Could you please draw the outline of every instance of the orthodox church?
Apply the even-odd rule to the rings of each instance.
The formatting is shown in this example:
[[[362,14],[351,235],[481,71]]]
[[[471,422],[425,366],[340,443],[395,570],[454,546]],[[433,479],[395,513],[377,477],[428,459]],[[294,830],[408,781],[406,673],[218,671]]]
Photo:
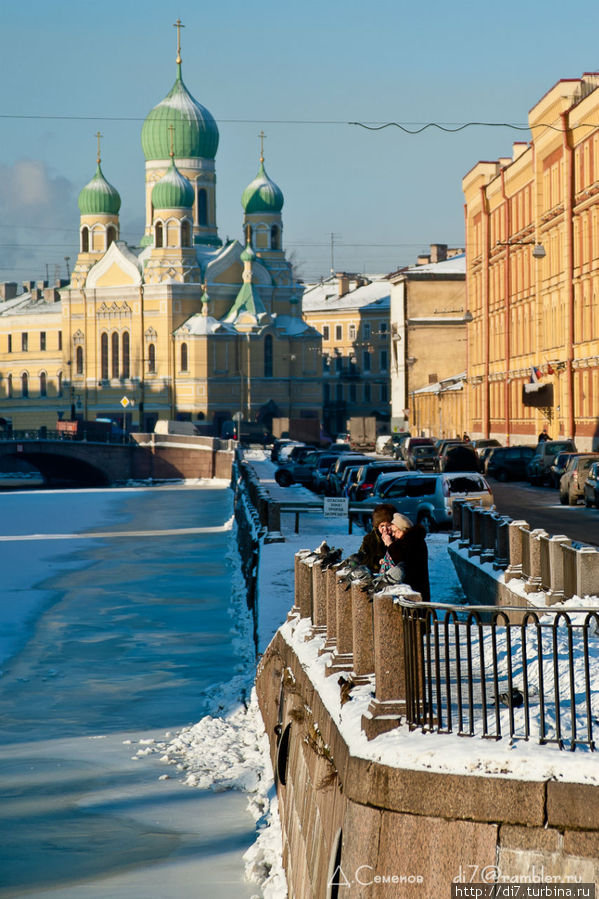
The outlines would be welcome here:
[[[120,195],[107,179],[101,164],[99,138],[96,174],[79,194],[80,249],[68,284],[59,289],[27,283],[24,294],[0,284],[0,414],[17,429],[53,425],[57,418],[114,418],[142,431],[152,430],[157,419],[179,419],[214,425],[218,434],[230,420],[262,422],[267,428],[274,416],[318,418],[322,403],[321,368],[321,334],[302,320],[302,285],[297,283],[283,247],[283,193],[266,172],[262,145],[257,175],[242,193],[243,241],[221,242],[217,229],[215,160],[220,136],[214,117],[192,95],[183,81],[179,39],[175,82],[168,95],[146,116],[140,137],[145,158],[145,232],[138,246],[130,246],[120,238]]]

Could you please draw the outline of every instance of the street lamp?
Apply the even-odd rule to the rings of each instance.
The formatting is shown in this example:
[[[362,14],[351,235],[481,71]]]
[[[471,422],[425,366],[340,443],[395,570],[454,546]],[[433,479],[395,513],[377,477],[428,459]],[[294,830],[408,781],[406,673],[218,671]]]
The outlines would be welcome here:
[[[537,259],[545,258],[546,254],[545,249],[541,243],[534,240],[516,240],[512,241],[498,241],[497,246],[515,246],[532,245],[534,248],[532,252],[532,256]]]

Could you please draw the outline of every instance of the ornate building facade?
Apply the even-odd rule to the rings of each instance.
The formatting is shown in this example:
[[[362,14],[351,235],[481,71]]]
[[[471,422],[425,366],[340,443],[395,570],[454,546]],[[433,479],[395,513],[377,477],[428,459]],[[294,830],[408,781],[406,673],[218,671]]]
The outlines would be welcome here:
[[[512,157],[477,163],[462,180],[466,204],[467,294],[472,321],[468,328],[467,415],[471,436],[493,436],[507,443],[531,443],[545,423],[553,437],[574,437],[580,450],[599,447],[599,117],[599,73],[585,73],[581,78],[560,80],[529,112],[531,143],[514,143]]]
[[[175,84],[169,93],[146,117],[141,136],[145,162],[145,230],[139,246],[130,246],[120,239],[120,196],[102,171],[99,148],[96,174],[79,194],[80,250],[69,282],[57,288],[37,284],[5,285],[0,292],[0,416],[17,428],[52,427],[58,417],[125,419],[127,426],[150,431],[157,419],[180,419],[214,425],[218,434],[227,420],[262,421],[267,427],[273,416],[319,417],[322,403],[320,334],[302,320],[302,286],[296,282],[283,248],[282,192],[266,173],[262,152],[258,173],[242,194],[243,241],[221,242],[217,230],[215,161],[219,140],[218,126],[209,111],[194,99],[183,81],[179,46]]]

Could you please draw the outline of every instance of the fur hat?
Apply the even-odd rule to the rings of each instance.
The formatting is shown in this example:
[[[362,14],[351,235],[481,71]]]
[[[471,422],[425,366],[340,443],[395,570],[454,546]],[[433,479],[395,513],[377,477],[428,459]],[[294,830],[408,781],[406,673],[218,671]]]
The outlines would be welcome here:
[[[414,526],[412,521],[406,516],[396,512],[393,516],[391,523],[400,530],[405,531]]]
[[[374,508],[372,515],[372,524],[374,529],[377,530],[379,525],[384,522],[391,523],[393,516],[395,513],[395,508],[389,504],[380,504]]]

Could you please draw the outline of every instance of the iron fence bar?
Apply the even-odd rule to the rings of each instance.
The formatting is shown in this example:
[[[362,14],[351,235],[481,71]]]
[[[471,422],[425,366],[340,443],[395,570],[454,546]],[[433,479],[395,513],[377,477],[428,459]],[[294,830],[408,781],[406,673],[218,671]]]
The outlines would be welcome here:
[[[523,622],[520,626],[520,633],[522,660],[523,680],[524,712],[524,739],[528,741],[530,734],[530,714],[529,693],[528,670],[528,661],[527,642],[528,638],[527,629],[527,624]]]
[[[590,674],[589,651],[589,638],[590,620],[594,619],[599,632],[599,616],[595,613],[589,613],[586,618],[583,627],[583,640],[584,650],[583,657],[584,667],[587,723],[587,732],[588,744],[593,752],[595,748],[595,742],[593,736],[593,723],[590,694]]]
[[[459,621],[455,612],[449,613],[454,616],[454,630],[456,650],[456,670],[457,692],[458,718],[459,726],[458,733],[463,734],[463,713],[462,690],[461,654],[460,644]]]
[[[498,663],[497,656],[497,620],[494,618],[491,625],[491,636],[493,660],[493,685],[494,695],[495,717],[496,734],[499,739],[501,736],[501,729],[499,705]]]
[[[575,679],[574,672],[573,645],[572,623],[569,619],[567,624],[568,640],[568,659],[570,698],[571,722],[571,740],[570,751],[575,751],[577,736],[576,707]]]
[[[513,738],[515,734],[514,702],[513,670],[512,647],[511,630],[511,626],[508,621],[506,625],[506,641],[507,663],[508,695],[509,714],[510,726],[510,736]],[[499,721],[498,716],[498,728],[500,728]]]
[[[468,687],[468,706],[469,728],[469,734],[474,735],[473,700],[473,689],[472,666],[472,651],[471,628],[471,621],[470,616],[468,616],[467,623],[467,665]]]
[[[439,620],[435,618],[433,631],[435,656],[434,660],[435,680],[435,687],[437,711],[437,731],[441,732],[443,728],[443,710],[442,703],[441,680],[440,668],[439,649]]]
[[[556,739],[561,748],[563,748],[563,744],[561,732],[561,706],[560,708],[561,697],[559,687],[559,670],[557,652],[557,625],[560,615],[553,620],[552,631],[552,646],[553,688],[555,708],[556,730]]]
[[[480,617],[476,613],[477,621],[477,627],[479,647],[480,675],[481,698],[483,718],[483,736],[488,737],[488,712],[486,694],[486,681],[485,658],[483,630],[483,626]]]
[[[426,658],[424,661],[426,669],[426,674],[424,682],[426,685],[424,692],[426,703],[423,717],[426,725],[426,722],[432,731],[433,727],[433,702],[432,679],[431,650],[431,641],[430,636],[431,628],[427,626],[426,633]]]
[[[450,641],[447,614],[444,623],[444,628],[445,638],[444,642],[445,654],[445,676],[447,700],[447,732],[451,733],[453,728],[452,711],[451,677],[450,654]]]

